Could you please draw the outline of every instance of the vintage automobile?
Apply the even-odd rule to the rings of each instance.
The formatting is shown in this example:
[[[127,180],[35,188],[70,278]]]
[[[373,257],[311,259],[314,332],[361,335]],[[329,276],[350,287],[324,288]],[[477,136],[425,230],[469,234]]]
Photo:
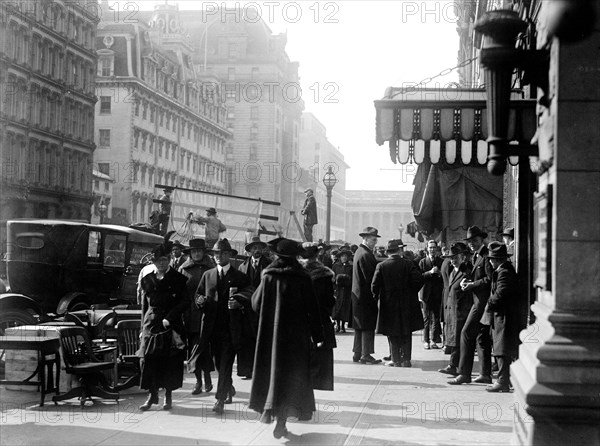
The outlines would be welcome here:
[[[98,309],[115,307],[132,308],[137,305],[136,284],[140,269],[148,262],[152,248],[163,241],[163,237],[123,226],[109,225],[98,225],[66,220],[33,220],[22,219],[7,221],[7,249],[6,266],[10,292],[0,295],[0,333],[8,326],[36,323],[69,312],[87,309],[93,305]]]

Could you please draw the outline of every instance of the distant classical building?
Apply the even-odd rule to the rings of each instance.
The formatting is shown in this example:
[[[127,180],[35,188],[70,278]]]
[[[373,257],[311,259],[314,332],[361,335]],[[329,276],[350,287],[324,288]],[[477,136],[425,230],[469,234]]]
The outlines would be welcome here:
[[[407,234],[408,225],[415,220],[411,206],[413,191],[365,191],[347,190],[346,195],[346,240],[351,243],[360,243],[359,233],[369,225],[377,228],[381,237],[379,244],[384,244],[387,240],[399,238],[402,232],[402,238],[405,244],[409,245],[408,249],[421,249],[423,245],[416,239]]]
[[[300,140],[299,162],[308,177],[307,186],[313,188],[317,204],[318,219],[319,223],[313,229],[313,235],[315,239],[326,239],[326,219],[327,205],[326,190],[322,179],[330,166],[338,181],[332,190],[331,213],[331,227],[330,240],[344,240],[346,236],[346,171],[349,167],[344,159],[344,155],[328,140],[325,127],[311,112],[303,112],[301,121]],[[303,193],[305,189],[297,190],[297,202],[301,208],[305,197]]]
[[[225,145],[231,134],[225,129],[225,110],[215,81],[200,76],[193,64],[193,48],[180,22],[180,13],[176,5],[161,4],[156,6],[153,12],[139,12],[136,23],[114,23],[106,5],[101,9],[109,16],[99,24],[97,43],[99,62],[96,82],[99,99],[96,110],[97,133],[96,138],[98,147],[94,158],[98,171],[114,179],[112,222],[122,224],[146,221],[162,191],[155,188],[155,184],[181,187],[212,192],[225,192]]]
[[[196,47],[193,61],[197,70],[218,78],[227,109],[227,128],[233,135],[233,139],[226,144],[227,190],[231,194],[281,202],[280,213],[280,224],[285,224],[289,218],[289,211],[298,210],[299,150],[300,119],[304,104],[300,94],[297,62],[291,62],[285,50],[287,39],[285,34],[274,35],[266,23],[261,19],[252,21],[229,14],[208,15],[205,11],[187,11],[180,19],[191,35],[192,44]],[[239,14],[246,15],[246,10],[242,9]]]
[[[96,101],[94,85],[96,66],[95,38],[98,18],[89,13],[89,5],[97,3],[92,0],[73,2],[58,0],[47,2],[17,0],[1,3],[0,8],[0,84],[3,90],[0,105],[1,188],[0,201],[1,239],[4,244],[5,220],[22,217],[80,219],[89,221],[92,196],[92,156],[94,149],[94,105]]]

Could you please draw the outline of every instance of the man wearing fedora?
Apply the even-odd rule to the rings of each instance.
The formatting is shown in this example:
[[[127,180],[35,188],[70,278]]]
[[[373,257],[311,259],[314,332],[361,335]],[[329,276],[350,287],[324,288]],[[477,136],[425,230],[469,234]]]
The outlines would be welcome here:
[[[306,196],[301,213],[304,217],[303,220],[303,224],[304,234],[307,242],[313,242],[312,227],[318,223],[316,201],[314,196],[313,189],[308,188],[304,192]]]
[[[450,384],[458,385],[471,382],[471,374],[473,367],[475,350],[477,346],[480,373],[478,377],[473,382],[490,384],[492,380],[491,351],[491,340],[489,314],[485,314],[485,307],[489,298],[492,272],[492,268],[486,257],[488,253],[484,240],[488,235],[476,226],[468,227],[466,240],[473,256],[471,279],[464,281],[461,285],[463,291],[469,291],[473,293],[473,303],[467,319],[460,335],[460,362],[458,371],[459,375]]]
[[[507,253],[511,255],[514,255],[514,243],[515,245],[514,238],[514,228],[508,228],[503,232],[501,233],[505,245],[506,245],[507,249]]]
[[[374,340],[378,311],[377,303],[373,295],[371,287],[373,277],[377,263],[373,250],[379,237],[378,230],[373,227],[367,227],[359,235],[363,239],[354,255],[352,281],[352,326],[354,330],[353,361],[365,364],[376,364],[381,363],[381,359],[375,359],[372,355],[374,351]]]
[[[219,238],[221,233],[225,232],[227,229],[226,227],[217,216],[217,212],[215,208],[211,206],[211,208],[206,209],[206,217],[196,216],[190,213],[191,220],[199,224],[205,225],[205,239],[208,249],[212,248]]]
[[[427,256],[419,261],[419,268],[423,275],[424,285],[420,292],[424,324],[424,349],[439,349],[438,343],[441,343],[441,332],[440,313],[442,302],[442,296],[444,289],[444,284],[441,271],[443,261],[439,255],[439,248],[436,240],[428,240]]]
[[[186,285],[188,291],[188,295],[191,302],[190,307],[184,316],[185,327],[188,335],[189,343],[188,371],[196,376],[196,383],[192,392],[193,396],[202,393],[202,378],[204,374],[205,388],[205,392],[210,392],[213,388],[210,372],[215,369],[209,349],[200,352],[200,332],[202,316],[202,311],[196,303],[194,297],[200,281],[204,273],[215,266],[210,258],[206,253],[206,248],[205,241],[200,238],[190,239],[189,247],[183,250],[189,257],[184,264],[182,264],[178,271],[188,278]]]
[[[219,414],[223,414],[225,401],[231,402],[231,398],[235,393],[232,383],[232,371],[235,354],[229,310],[245,308],[250,302],[244,302],[240,295],[245,292],[246,297],[251,289],[250,281],[247,276],[234,268],[230,263],[230,257],[237,255],[237,251],[233,249],[227,239],[219,239],[211,250],[217,266],[205,272],[201,279],[195,295],[195,302],[203,311],[200,333],[200,350],[202,351],[210,346],[215,359],[215,364],[219,374],[216,395],[217,400],[212,410]]]
[[[258,318],[256,314],[252,311],[245,311],[243,308],[238,310],[231,310],[232,322],[239,330],[239,347],[237,350],[237,374],[245,379],[250,379],[252,375]],[[263,254],[263,250],[267,247],[266,243],[261,241],[259,236],[254,236],[251,242],[245,246],[245,251],[251,255],[237,268],[248,277],[253,288],[257,288],[260,283],[262,271],[271,263]],[[236,323],[233,322],[237,319]]]
[[[488,245],[488,252],[487,257],[493,269],[490,298],[487,303],[486,312],[491,314],[491,324],[493,332],[493,353],[497,360],[499,369],[496,382],[485,389],[489,392],[508,392],[510,388],[509,365],[517,357],[519,340],[519,294],[518,278],[512,263],[508,260],[511,255],[507,251],[507,247],[499,242],[493,242]]]
[[[410,260],[401,257],[400,252],[404,245],[401,240],[389,240],[385,252],[389,258],[376,265],[371,287],[374,296],[379,302],[379,308],[376,332],[387,336],[390,345],[391,359],[389,366],[404,367],[411,367],[412,343],[412,332],[423,329],[423,320],[418,298],[418,292],[423,285],[423,278],[417,266]]]
[[[451,246],[448,254],[442,257],[450,259],[451,268],[448,274],[448,285],[445,291],[445,344],[449,351],[450,355],[450,362],[448,366],[437,371],[446,374],[457,376],[461,350],[460,336],[472,306],[473,301],[472,292],[464,290],[461,285],[463,281],[470,277],[471,271],[471,265],[465,261],[468,251],[467,246],[461,242],[455,242]]]
[[[174,270],[179,271],[180,268],[188,259],[187,255],[184,254],[184,250],[185,246],[181,244],[178,240],[175,240],[172,245],[171,252],[171,256],[170,265]]]

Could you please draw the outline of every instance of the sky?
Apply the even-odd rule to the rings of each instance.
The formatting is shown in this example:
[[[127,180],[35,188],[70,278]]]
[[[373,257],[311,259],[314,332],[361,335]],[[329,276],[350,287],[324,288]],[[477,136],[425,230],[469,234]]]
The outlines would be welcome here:
[[[314,114],[326,127],[329,141],[342,152],[349,167],[346,186],[347,190],[411,190],[416,167],[396,165],[390,161],[387,143],[379,147],[375,141],[375,110],[373,101],[382,98],[386,87],[412,85],[457,65],[459,39],[456,29],[456,18],[452,1],[434,0],[369,1],[365,0],[322,1],[297,1],[216,2],[191,0],[176,1],[169,0],[169,4],[178,4],[180,9],[209,9],[224,5],[230,8],[241,8],[245,5],[252,5],[275,34],[287,32],[287,52],[290,60],[299,62],[299,71],[305,110]],[[459,80],[455,70],[446,76],[436,78],[426,86],[431,88],[442,87]],[[138,1],[140,9],[149,10],[159,1]]]

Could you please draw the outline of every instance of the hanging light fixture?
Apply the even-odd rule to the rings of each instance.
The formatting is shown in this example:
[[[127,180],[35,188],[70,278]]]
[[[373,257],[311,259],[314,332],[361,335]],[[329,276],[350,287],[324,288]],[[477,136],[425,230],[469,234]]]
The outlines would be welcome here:
[[[480,18],[475,25],[475,31],[480,32],[484,37],[483,45],[480,54],[480,63],[485,72],[487,100],[488,138],[488,171],[494,175],[501,175],[505,172],[507,155],[516,155],[533,154],[526,151],[531,145],[512,145],[509,149],[508,131],[509,123],[511,88],[514,68],[518,68],[527,74],[522,78],[539,86],[543,89],[547,89],[547,78],[549,54],[547,50],[526,50],[517,48],[516,43],[519,35],[527,30],[529,24],[519,18],[518,14],[510,10],[495,10],[489,11]],[[512,152],[516,149],[517,153]]]

